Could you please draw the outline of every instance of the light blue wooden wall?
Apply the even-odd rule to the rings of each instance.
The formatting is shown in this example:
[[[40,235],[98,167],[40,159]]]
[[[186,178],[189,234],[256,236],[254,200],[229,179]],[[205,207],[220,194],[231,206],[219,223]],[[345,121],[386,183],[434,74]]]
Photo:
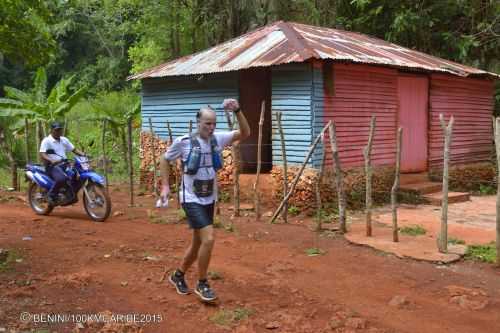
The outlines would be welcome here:
[[[312,97],[312,116],[313,136],[311,140],[312,142],[319,135],[325,124],[323,115],[324,107],[324,99],[323,76],[322,67],[318,67],[314,66],[312,76],[313,76]],[[320,142],[313,153],[312,160],[313,167],[318,168],[321,166],[322,158],[323,151],[325,150],[323,144]]]
[[[313,85],[311,64],[306,63],[276,66],[272,68],[272,107],[273,113],[272,117],[273,123],[272,143],[273,147],[273,165],[283,165],[280,138],[276,120],[275,111],[282,111],[282,123],[285,136],[286,145],[287,163],[291,165],[302,164],[305,158],[311,143],[313,131],[311,105],[312,107],[312,93]],[[313,166],[310,159],[308,166]]]
[[[217,111],[217,126],[219,130],[227,130],[227,125],[224,113],[220,105],[224,98],[238,98],[238,73],[219,73],[216,74],[143,80],[142,99],[142,130],[149,132],[149,118],[151,117],[154,131],[163,139],[167,139],[168,134],[166,124],[167,118],[170,123],[174,138],[188,133],[189,119],[196,125],[195,116],[200,107],[209,104]],[[285,135],[287,154],[287,160],[290,165],[301,165],[315,136],[321,130],[323,120],[320,114],[313,116],[312,109],[315,108],[316,112],[322,112],[322,101],[323,95],[321,70],[312,68],[311,64],[303,63],[277,66],[272,68],[272,141],[273,165],[282,165],[281,146],[275,115],[275,111],[281,111]],[[321,158],[321,153],[317,151],[309,162],[308,166],[318,166]]]
[[[202,106],[211,105],[217,112],[217,130],[227,130],[227,122],[221,104],[224,98],[238,98],[238,88],[237,73],[224,73],[218,74],[176,77],[156,79],[143,79],[142,100],[142,131],[149,132],[149,118],[151,118],[154,130],[164,141],[168,136],[166,121],[169,120],[174,138],[188,133],[189,120],[193,120],[193,131],[196,126],[196,113]]]

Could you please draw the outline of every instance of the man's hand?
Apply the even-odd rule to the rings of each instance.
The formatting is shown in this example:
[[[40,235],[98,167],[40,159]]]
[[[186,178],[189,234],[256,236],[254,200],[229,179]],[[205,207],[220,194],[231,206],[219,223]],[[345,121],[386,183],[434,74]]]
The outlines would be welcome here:
[[[238,101],[235,99],[224,99],[222,105],[224,109],[233,112],[240,109],[240,107]]]

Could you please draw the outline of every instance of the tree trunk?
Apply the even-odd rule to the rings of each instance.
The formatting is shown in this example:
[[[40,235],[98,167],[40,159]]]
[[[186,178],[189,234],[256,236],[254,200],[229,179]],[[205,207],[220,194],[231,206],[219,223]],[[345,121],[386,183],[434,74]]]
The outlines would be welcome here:
[[[333,121],[329,127],[330,147],[331,145],[333,164],[334,162],[335,180],[336,185],[338,201],[339,217],[340,230],[343,234],[347,232],[346,223],[346,202],[345,193],[343,187],[343,177],[336,139],[336,131],[335,124]]]
[[[444,149],[443,172],[442,205],[441,224],[440,233],[438,241],[438,248],[441,253],[447,253],[447,247],[448,243],[447,234],[448,201],[449,168],[450,144],[451,146],[452,133],[454,118],[455,117],[451,116],[448,125],[446,125],[443,114],[440,114],[440,120],[441,126],[443,130],[444,136]]]
[[[399,239],[398,235],[397,212],[397,192],[399,188],[400,174],[401,149],[402,129],[400,126],[397,133],[396,161],[395,172],[395,178],[394,183],[391,190],[391,199],[392,217],[393,241],[398,243]]]
[[[133,143],[132,137],[133,131],[132,122],[132,118],[127,119],[127,153],[128,161],[127,166],[128,164],[129,182],[130,202],[130,206],[134,206],[134,179],[133,156],[133,148],[132,141]]]
[[[286,148],[283,129],[281,121],[282,117],[282,113],[277,111],[276,115],[278,128],[279,129],[281,148],[283,164],[283,198],[285,197],[288,191],[288,178],[287,159]],[[286,202],[283,211],[282,216],[284,223],[288,222],[287,218],[288,214],[288,202]]]
[[[274,222],[278,215],[281,211],[291,195],[293,193],[303,171],[304,171],[305,167],[320,140],[323,134],[330,125],[331,120],[322,130],[316,138],[310,148],[308,153],[297,174],[293,182],[289,191],[276,210],[271,219],[269,223],[274,223]]]
[[[370,130],[369,134],[368,143],[363,152],[365,163],[366,190],[366,236],[371,237],[372,235],[372,223],[371,219],[372,215],[371,208],[372,210],[372,177],[371,154],[374,134],[376,121],[376,117],[372,116],[370,124]]]
[[[258,184],[259,186],[259,180],[261,168],[261,157],[262,133],[264,120],[265,106],[265,101],[262,101],[260,118],[259,123],[258,143],[257,158],[257,165],[256,178],[253,189],[254,191],[254,196],[255,196],[254,200],[256,219],[260,220],[261,215],[260,202],[260,194]]]

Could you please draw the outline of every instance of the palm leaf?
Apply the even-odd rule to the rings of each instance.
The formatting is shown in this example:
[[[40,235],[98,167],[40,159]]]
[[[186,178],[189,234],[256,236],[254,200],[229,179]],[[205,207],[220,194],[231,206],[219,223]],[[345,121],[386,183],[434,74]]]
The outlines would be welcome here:
[[[0,117],[9,117],[28,116],[36,116],[39,115],[35,112],[31,110],[18,108],[10,108],[6,107],[8,108],[0,108]]]
[[[31,95],[27,93],[13,87],[5,86],[4,89],[7,97],[9,98],[18,100],[24,103],[29,103],[33,100],[32,99]]]
[[[18,100],[9,98],[0,98],[0,105],[5,106],[20,106],[24,104],[24,103]]]
[[[42,67],[37,70],[35,77],[33,91],[35,99],[37,102],[42,103],[44,102],[46,96],[47,86],[47,77],[45,69]]]

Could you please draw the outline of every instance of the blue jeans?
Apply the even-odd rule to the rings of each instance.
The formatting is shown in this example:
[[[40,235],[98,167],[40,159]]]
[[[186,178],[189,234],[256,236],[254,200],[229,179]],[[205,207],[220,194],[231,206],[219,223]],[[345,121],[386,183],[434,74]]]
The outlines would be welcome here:
[[[182,206],[186,214],[189,226],[193,229],[201,229],[209,225],[213,225],[214,209],[214,203],[207,205],[203,205],[196,203],[183,203]]]
[[[54,182],[53,186],[51,188],[48,193],[48,196],[53,199],[57,199],[57,195],[59,191],[60,188],[64,186],[68,177],[67,176],[63,170],[59,165],[55,165],[57,166],[49,166],[47,169],[47,173],[51,178]]]

